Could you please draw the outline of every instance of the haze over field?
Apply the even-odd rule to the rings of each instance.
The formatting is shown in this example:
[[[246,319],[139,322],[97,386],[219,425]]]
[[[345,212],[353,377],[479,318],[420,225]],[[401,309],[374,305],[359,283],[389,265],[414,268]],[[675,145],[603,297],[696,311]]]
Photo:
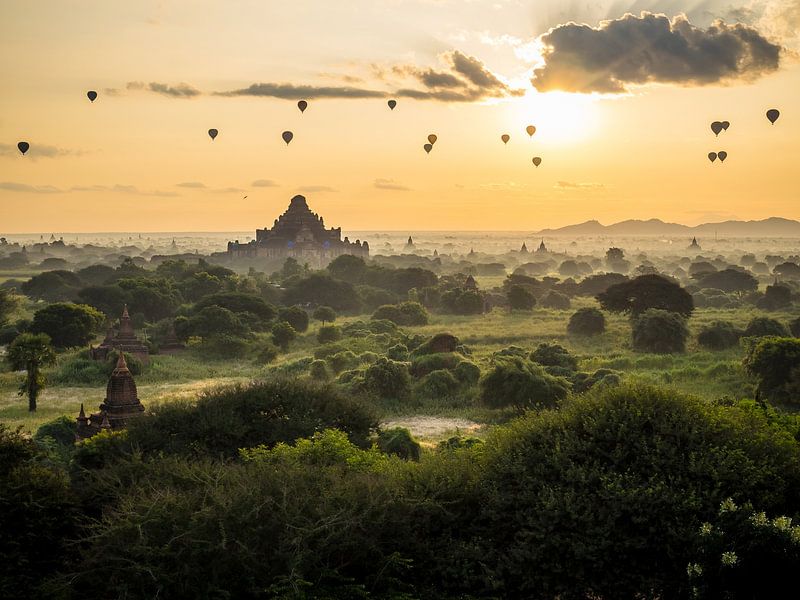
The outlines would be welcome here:
[[[596,219],[603,223],[654,218],[691,225],[735,219],[798,218],[796,181],[791,175],[798,160],[800,67],[797,60],[800,7],[792,0],[735,0],[612,2],[415,0],[318,2],[186,2],[146,0],[134,3],[44,0],[36,3],[5,2],[0,8],[3,53],[0,134],[0,196],[3,232],[48,231],[201,231],[244,230],[270,223],[295,193],[304,193],[320,215],[349,229],[540,230]],[[708,125],[729,120],[730,128],[715,137]],[[439,137],[430,155],[421,148],[430,132]],[[780,108],[781,118],[772,126],[764,115],[769,108]],[[726,162],[708,162],[708,152],[728,152]],[[24,157],[16,149],[20,140],[32,145]],[[280,136],[285,130],[295,134],[288,148]],[[309,105],[302,115],[295,103],[303,98]],[[538,129],[530,139],[524,128],[531,123]],[[220,132],[213,143],[206,132],[213,127]],[[99,93],[94,103],[86,98],[88,89]]]

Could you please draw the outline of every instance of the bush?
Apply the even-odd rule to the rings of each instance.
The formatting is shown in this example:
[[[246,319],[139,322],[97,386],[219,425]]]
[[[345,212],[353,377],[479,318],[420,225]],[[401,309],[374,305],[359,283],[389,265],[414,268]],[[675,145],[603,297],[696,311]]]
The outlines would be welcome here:
[[[509,306],[513,310],[523,310],[530,311],[536,304],[536,298],[529,290],[522,286],[518,285],[510,285],[506,294]]]
[[[287,323],[290,324],[295,331],[301,333],[307,331],[309,324],[309,317],[307,312],[302,308],[298,306],[292,306],[279,309],[278,314],[278,319]]]
[[[61,446],[70,447],[74,446],[76,440],[77,424],[75,419],[63,415],[53,420],[40,425],[33,437],[34,441],[41,442],[48,438],[52,439]]]
[[[247,341],[240,338],[228,335],[214,335],[193,346],[193,351],[205,358],[215,360],[226,360],[243,358],[249,354],[249,347]]]
[[[466,385],[473,385],[477,384],[480,378],[481,374],[480,368],[474,363],[467,361],[461,361],[456,366],[453,372],[456,378],[462,383]]]
[[[685,352],[685,347],[689,332],[685,319],[679,314],[657,309],[649,309],[632,320],[632,345],[635,351],[664,354]]]
[[[422,377],[433,371],[442,369],[451,370],[455,368],[463,359],[462,355],[454,353],[439,353],[412,357],[411,372],[415,377]]]
[[[743,334],[743,337],[763,337],[768,336],[785,337],[789,337],[790,333],[786,327],[781,323],[774,319],[766,317],[756,317],[749,322]]]
[[[410,395],[411,387],[411,379],[406,364],[390,360],[386,358],[380,358],[364,370],[363,379],[364,390],[385,399],[405,399]]]
[[[336,320],[337,315],[333,308],[326,306],[318,306],[314,311],[312,316],[315,319],[322,322],[323,326],[327,323],[331,323]]]
[[[387,349],[386,354],[387,358],[397,361],[403,362],[408,361],[409,357],[409,351],[407,347],[403,344],[398,343],[394,345]]]
[[[596,308],[589,307],[577,310],[570,318],[567,328],[567,332],[572,335],[581,336],[591,336],[601,334],[605,331],[606,322],[604,314]]]
[[[539,305],[544,308],[559,310],[568,310],[571,306],[571,302],[569,297],[562,293],[552,290],[539,299]]]
[[[700,346],[713,350],[722,350],[737,346],[742,335],[743,331],[735,327],[732,323],[724,321],[715,321],[702,329],[698,335],[698,342]]]
[[[277,358],[279,354],[279,349],[271,342],[264,340],[257,345],[255,349],[256,361],[261,364],[268,364],[274,362]]]
[[[410,460],[417,461],[420,459],[421,447],[419,443],[414,439],[409,430],[405,428],[396,427],[380,431],[377,440],[377,445],[380,450],[386,454],[397,456],[405,460]]]
[[[340,327],[333,325],[324,325],[319,328],[317,335],[317,341],[321,344],[326,344],[336,342],[342,339],[342,331]]]
[[[352,369],[358,366],[359,362],[357,357],[351,350],[346,350],[337,353],[329,358],[328,360],[334,373],[338,374],[346,370]]]
[[[541,343],[530,355],[530,360],[544,366],[553,367],[560,367],[572,371],[577,370],[577,358],[570,354],[567,349],[557,344],[545,343]]]
[[[326,361],[317,359],[312,362],[309,367],[309,374],[312,379],[323,381],[327,381],[331,378],[331,374],[328,368]]]
[[[289,443],[327,428],[335,428],[344,431],[353,443],[361,447],[368,447],[370,436],[377,426],[377,419],[366,407],[329,385],[295,379],[276,377],[269,380],[245,385],[240,384],[201,393],[196,401],[175,400],[149,406],[151,415],[131,421],[128,430],[131,445],[147,453],[183,454],[232,458],[238,455],[239,449],[263,445],[271,447],[280,442]]]
[[[743,364],[747,373],[758,379],[758,389],[772,400],[782,402],[800,402],[800,340],[796,338],[784,337],[760,337],[750,341]]]
[[[460,344],[459,338],[449,333],[438,333],[415,349],[413,353],[416,356],[439,353],[451,353],[456,351]]]
[[[395,305],[385,305],[378,308],[372,315],[372,319],[377,320],[387,320],[402,326],[419,326],[428,324],[428,314],[425,308],[417,302],[405,302]]]
[[[460,384],[454,375],[449,370],[436,370],[431,372],[419,381],[415,387],[415,390],[418,395],[428,398],[435,398],[450,397],[458,391]]]
[[[502,408],[510,406],[520,410],[556,407],[569,393],[569,383],[565,379],[548,374],[542,367],[528,360],[514,357],[495,358],[495,365],[480,379],[480,399],[489,408]]]
[[[297,333],[291,325],[287,322],[281,321],[272,326],[272,338],[274,343],[284,352],[288,352],[290,343],[292,341],[297,337]]]
[[[800,317],[791,320],[789,324],[789,329],[791,333],[794,337],[800,337]]]

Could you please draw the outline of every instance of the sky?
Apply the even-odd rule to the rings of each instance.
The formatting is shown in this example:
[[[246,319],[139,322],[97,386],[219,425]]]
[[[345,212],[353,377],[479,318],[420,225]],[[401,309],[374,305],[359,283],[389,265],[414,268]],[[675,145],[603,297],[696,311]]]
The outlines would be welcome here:
[[[349,230],[534,230],[596,219],[605,224],[631,218],[655,218],[688,224],[731,219],[800,218],[796,165],[800,157],[800,0],[533,0],[339,0],[335,2],[250,0],[35,0],[0,2],[0,233],[123,231],[242,231],[270,225],[297,193],[330,225]],[[714,121],[730,121],[730,127],[716,138],[709,125]],[[708,152],[727,151],[725,163],[708,161]],[[429,154],[422,148],[431,132],[439,138]],[[782,114],[773,126],[764,115],[772,107]],[[31,143],[24,157],[16,148],[19,140]],[[280,137],[287,129],[295,135],[289,146]],[[296,107],[300,98],[309,101],[304,114]],[[86,98],[88,89],[99,93],[95,103]],[[212,127],[220,132],[213,142],[207,132]]]

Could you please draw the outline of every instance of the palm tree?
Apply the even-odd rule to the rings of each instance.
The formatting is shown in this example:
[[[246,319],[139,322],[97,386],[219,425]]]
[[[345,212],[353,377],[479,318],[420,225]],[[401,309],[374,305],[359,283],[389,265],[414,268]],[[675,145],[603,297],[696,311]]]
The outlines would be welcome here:
[[[16,370],[26,370],[26,377],[20,387],[19,396],[27,395],[29,402],[29,412],[36,412],[36,401],[41,391],[45,386],[45,380],[41,368],[46,365],[53,364],[56,358],[55,352],[51,344],[51,338],[46,334],[35,334],[25,333],[18,336],[8,347],[7,358],[12,368]]]

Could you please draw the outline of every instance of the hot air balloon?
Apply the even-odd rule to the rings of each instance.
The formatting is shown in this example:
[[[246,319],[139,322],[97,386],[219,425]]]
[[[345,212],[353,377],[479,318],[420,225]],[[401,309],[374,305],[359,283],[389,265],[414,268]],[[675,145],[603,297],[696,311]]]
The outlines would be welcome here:
[[[719,151],[717,154],[718,159],[719,157],[720,162],[724,162],[727,157],[727,152],[725,151]]]
[[[773,124],[776,122],[780,115],[780,113],[778,109],[769,109],[766,113],[766,115],[769,121]]]
[[[535,134],[536,130],[536,127],[532,125],[530,125],[526,127],[526,130],[529,136],[531,137]]]
[[[282,138],[287,145],[292,141],[293,137],[293,133],[290,131],[284,131],[282,134]]]
[[[28,142],[24,141],[22,141],[17,144],[17,146],[20,152],[24,155],[28,150],[30,146]]]
[[[541,164],[542,160],[541,158],[537,156],[532,159],[532,164],[533,162],[534,166],[538,168],[539,165]]]
[[[718,136],[719,134],[723,129],[723,125],[720,121],[716,121],[711,123],[711,129],[715,134],[715,136]]]
[[[88,99],[92,102],[96,99],[98,95],[96,91],[90,90],[92,91],[88,91],[87,94]]]
[[[304,112],[308,106],[308,102],[304,100],[300,100],[297,104],[298,107],[301,113],[305,113]]]
[[[429,143],[425,143],[423,147],[426,153],[430,153],[433,147],[433,145]]]
[[[506,134],[504,134],[501,136],[501,140],[502,140],[504,144],[507,144],[510,139],[510,135]]]
[[[390,99],[387,104],[391,110],[394,110],[397,104],[397,101],[393,99]]]
[[[208,130],[208,135],[211,137],[212,141],[216,138],[218,134],[218,130],[213,128]]]
[[[431,145],[435,144],[438,138],[437,137],[435,134],[429,134],[427,138],[429,142]]]
[[[713,163],[717,158],[717,153],[715,152],[710,152],[708,155],[709,160]]]
[[[728,121],[724,121],[721,123],[723,131],[724,130],[727,131],[730,125],[730,122]]]

